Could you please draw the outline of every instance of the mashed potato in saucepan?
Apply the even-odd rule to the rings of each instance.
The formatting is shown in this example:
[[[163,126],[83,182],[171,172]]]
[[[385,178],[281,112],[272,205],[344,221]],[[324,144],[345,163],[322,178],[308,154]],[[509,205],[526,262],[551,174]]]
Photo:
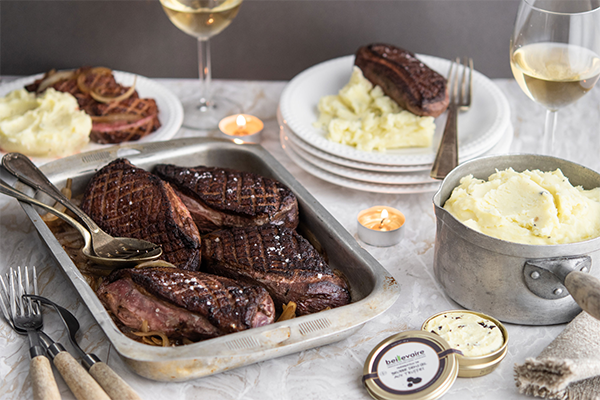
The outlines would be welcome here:
[[[459,186],[454,189],[443,207],[467,226],[484,234],[508,241],[536,245],[563,244],[583,241],[600,236],[600,188],[585,191],[581,186],[573,187],[560,169],[550,172],[536,170],[519,173],[510,168],[491,175],[487,181],[477,179],[470,175],[462,178]]]
[[[51,88],[38,96],[23,89],[15,90],[0,100],[0,148],[6,152],[19,152],[30,156],[53,157],[62,157],[76,153],[89,142],[89,136],[92,126],[91,118],[84,111],[80,111],[76,98],[67,93],[58,92]]]
[[[393,149],[408,147],[430,147],[435,128],[434,118],[418,116],[400,108],[395,101],[384,95],[383,90],[366,79],[359,68],[355,66],[349,83],[341,89],[337,95],[326,96],[320,99],[318,106],[320,114],[318,121],[313,124],[317,129],[323,129],[328,132],[328,139],[338,143],[349,145],[365,151]]]

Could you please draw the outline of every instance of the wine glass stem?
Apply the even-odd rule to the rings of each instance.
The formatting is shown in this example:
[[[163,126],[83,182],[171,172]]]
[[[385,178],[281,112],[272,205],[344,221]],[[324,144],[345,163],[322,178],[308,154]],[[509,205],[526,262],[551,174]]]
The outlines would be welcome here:
[[[542,154],[549,155],[554,155],[555,147],[554,149],[555,132],[556,128],[558,111],[547,110],[546,113],[544,132],[542,147]]]
[[[209,39],[202,39],[198,38],[198,62],[200,86],[200,100],[199,109],[204,112],[211,104],[211,70],[210,47]]]

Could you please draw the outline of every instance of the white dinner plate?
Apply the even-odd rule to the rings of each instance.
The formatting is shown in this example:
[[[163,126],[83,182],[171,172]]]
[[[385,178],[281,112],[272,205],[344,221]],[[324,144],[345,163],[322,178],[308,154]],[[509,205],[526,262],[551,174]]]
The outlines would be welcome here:
[[[344,158],[322,151],[317,148],[312,146],[300,138],[285,124],[279,108],[277,109],[277,119],[281,130],[284,129],[291,142],[297,147],[314,156],[338,165],[361,170],[379,172],[404,172],[427,171],[431,169],[432,164],[420,165],[412,165],[402,166],[366,163]]]
[[[183,108],[178,97],[162,85],[148,78],[138,75],[126,72],[118,71],[113,71],[116,81],[125,86],[131,86],[137,76],[136,89],[141,98],[152,98],[156,101],[159,111],[158,118],[162,126],[154,132],[140,139],[136,142],[142,143],[169,140],[178,132],[182,124],[183,118]],[[12,81],[0,86],[0,97],[4,97],[10,92],[14,90],[23,88],[27,85],[42,77],[43,73],[31,76],[22,78]],[[113,144],[100,144],[91,142],[80,150],[84,152],[99,149],[115,145]],[[32,160],[38,165],[54,160],[55,158],[32,157]],[[4,154],[1,150],[0,155]]]
[[[280,140],[288,146],[300,157],[311,164],[322,169],[330,172],[333,174],[363,182],[397,185],[431,183],[439,181],[432,179],[429,175],[429,171],[405,172],[398,173],[394,172],[385,172],[367,171],[351,168],[326,161],[311,154],[298,147],[285,129],[280,131]]]
[[[429,171],[418,173],[384,173],[352,169],[331,163],[313,156],[309,153],[305,152],[298,148],[290,138],[290,130],[281,125],[280,130],[280,142],[286,154],[301,168],[307,172],[325,181],[341,186],[364,191],[383,193],[417,193],[435,191],[439,186],[439,181],[430,179],[428,175]],[[488,155],[505,154],[509,152],[513,137],[513,131],[512,124],[510,124],[497,144],[482,155]]]
[[[288,144],[284,139],[285,135],[283,132],[280,132],[280,138],[282,147],[287,156],[302,169],[312,175],[323,180],[340,186],[362,191],[377,193],[400,194],[405,194],[429,192],[434,192],[439,188],[440,182],[438,181],[427,184],[408,184],[400,185],[373,183],[360,181],[333,174],[308,162],[298,155]]]
[[[295,77],[286,85],[280,100],[281,113],[284,121],[297,136],[314,147],[338,157],[370,164],[401,166],[425,165],[433,163],[446,118],[445,113],[436,119],[436,132],[430,147],[389,150],[385,152],[369,152],[358,150],[354,147],[333,142],[328,140],[325,132],[314,127],[313,123],[318,119],[318,102],[323,96],[335,94],[348,83],[354,61],[354,56],[347,56],[323,62],[307,69]],[[507,99],[497,86],[481,73],[474,71],[473,78],[473,96],[471,110],[459,115],[458,125],[459,129],[459,155],[466,159],[480,155],[494,146],[500,139],[510,123],[510,111]],[[417,55],[419,59],[446,77],[451,61],[431,56]]]

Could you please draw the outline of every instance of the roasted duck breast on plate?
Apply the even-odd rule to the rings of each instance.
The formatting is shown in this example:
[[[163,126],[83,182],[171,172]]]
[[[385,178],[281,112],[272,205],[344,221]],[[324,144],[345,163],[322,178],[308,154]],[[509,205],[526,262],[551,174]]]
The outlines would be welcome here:
[[[269,324],[274,321],[275,311],[272,299],[264,288],[205,273],[166,267],[149,267],[136,269],[124,269],[115,271],[102,283],[97,292],[98,296],[103,304],[119,322],[133,330],[140,331],[145,324],[149,331],[161,332],[170,337],[186,338],[195,341],[219,336]]]
[[[229,277],[241,281],[245,280],[265,287],[271,295],[277,307],[292,301],[297,304],[297,314],[302,315],[316,312],[350,303],[349,287],[345,279],[332,271],[323,258],[307,240],[289,228],[272,225],[264,225],[260,227],[238,228],[216,231],[202,236],[202,270],[207,272]]]
[[[223,228],[234,227],[258,226],[266,224],[271,224],[294,228],[298,225],[298,206],[296,198],[290,190],[277,181],[252,173],[239,171],[225,168],[200,166],[191,168],[183,167],[167,164],[160,164],[155,167],[153,172],[162,179],[171,184],[189,210],[200,232],[208,232]]]
[[[380,86],[385,94],[397,102],[399,106],[419,116],[431,116],[436,117],[445,111],[449,104],[449,98],[446,87],[447,83],[444,77],[424,64],[413,54],[403,49],[387,44],[372,44],[358,48],[355,59],[355,65],[359,67],[365,76],[372,84]]]
[[[158,108],[154,99],[146,98],[140,98],[136,90],[127,97],[126,93],[131,89],[116,82],[111,70],[104,68],[83,67],[73,71],[49,72],[25,88],[31,92],[41,92],[50,86],[58,91],[69,93],[77,99],[80,109],[86,112],[92,119],[92,130],[89,138],[96,143],[118,143],[138,140],[156,130],[161,126],[158,116]],[[99,101],[92,96],[92,92],[99,98],[104,101]],[[112,98],[116,98],[116,101],[107,101]],[[117,99],[122,96],[127,98]]]
[[[101,228],[111,235],[143,239],[161,246],[163,250],[163,259],[183,269],[190,270],[198,270],[200,263],[200,235],[187,209],[168,183],[123,159],[117,159],[101,169],[93,176],[85,190],[81,207]]]

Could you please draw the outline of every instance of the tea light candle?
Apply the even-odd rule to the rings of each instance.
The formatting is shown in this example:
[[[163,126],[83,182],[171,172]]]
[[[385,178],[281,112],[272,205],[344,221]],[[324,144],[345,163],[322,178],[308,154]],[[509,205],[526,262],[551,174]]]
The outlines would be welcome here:
[[[246,114],[236,114],[238,115],[233,115],[223,118],[219,123],[219,129],[228,139],[232,139],[237,143],[242,143],[247,142],[256,143],[260,143],[260,135],[264,126],[263,122],[259,118]]]
[[[405,222],[405,216],[399,211],[391,207],[383,206],[375,206],[360,212],[357,217],[358,225],[358,235],[361,240],[366,243],[374,246],[385,247],[392,246],[398,243],[402,236],[403,226]]]

